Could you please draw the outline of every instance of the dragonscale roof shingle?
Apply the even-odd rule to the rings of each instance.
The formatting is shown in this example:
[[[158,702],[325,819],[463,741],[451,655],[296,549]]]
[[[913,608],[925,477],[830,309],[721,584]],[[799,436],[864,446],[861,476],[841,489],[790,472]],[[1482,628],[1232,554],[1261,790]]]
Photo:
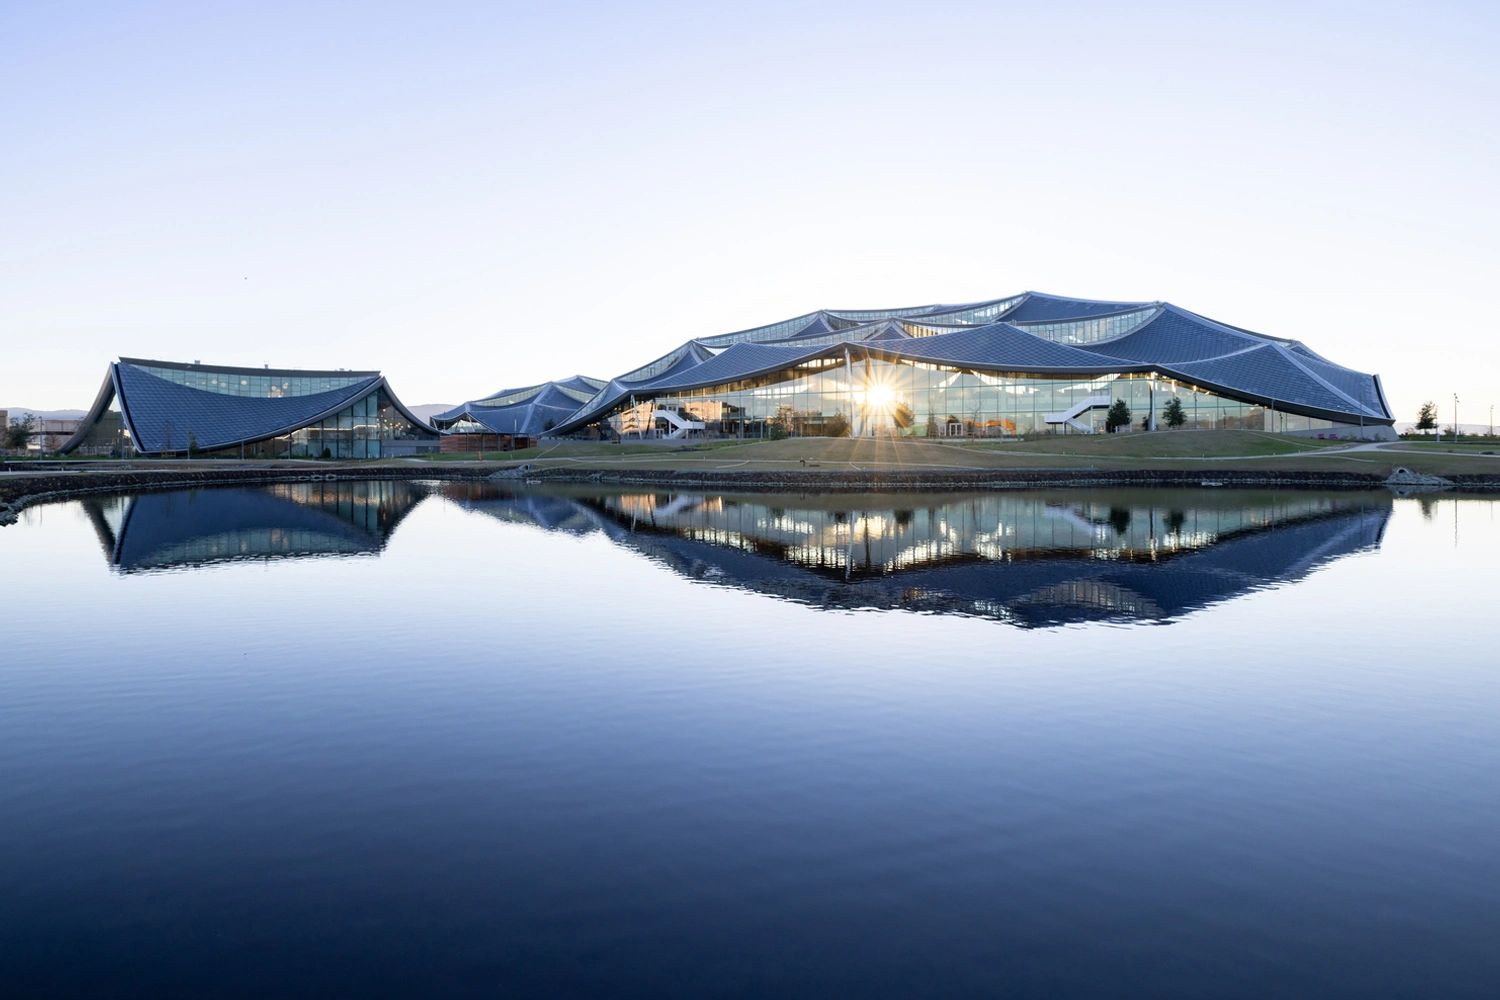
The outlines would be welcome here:
[[[138,450],[149,453],[188,449],[190,438],[200,449],[220,448],[269,437],[301,427],[347,406],[364,396],[382,380],[377,376],[363,379],[343,388],[307,395],[272,398],[227,395],[180,385],[152,375],[133,364],[121,363],[117,366],[120,387]]]

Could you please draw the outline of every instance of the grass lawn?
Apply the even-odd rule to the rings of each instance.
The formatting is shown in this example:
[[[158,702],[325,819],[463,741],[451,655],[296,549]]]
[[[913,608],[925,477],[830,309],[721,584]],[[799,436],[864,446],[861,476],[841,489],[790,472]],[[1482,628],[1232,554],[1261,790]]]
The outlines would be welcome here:
[[[562,441],[510,452],[452,453],[360,462],[300,461],[256,461],[247,465],[329,471],[336,468],[402,467],[466,465],[496,469],[526,463],[542,468],[601,470],[800,471],[804,469],[871,471],[997,469],[1212,470],[1359,472],[1386,476],[1397,466],[1439,475],[1500,473],[1500,445],[1485,442],[1452,444],[1410,440],[1385,443],[1347,442],[1275,435],[1257,431],[1211,431],[1181,430],[1106,435],[1064,435],[984,441],[871,438],[791,438],[780,441],[638,442],[620,444]],[[185,466],[229,467],[241,464],[229,459],[188,463],[142,460],[130,464],[139,469]],[[99,468],[120,467],[101,460]]]
[[[809,468],[862,470],[923,469],[1087,468],[1092,469],[1212,469],[1354,471],[1386,475],[1397,465],[1435,474],[1500,472],[1500,457],[1481,453],[1494,447],[1401,442],[1379,445],[1276,435],[1255,431],[1163,431],[1112,435],[1057,435],[1023,440],[983,441],[871,438],[791,438],[781,441],[606,444],[583,442],[543,443],[542,447],[485,456],[504,465],[526,462],[542,468],[771,471]],[[477,459],[460,455],[435,460]]]

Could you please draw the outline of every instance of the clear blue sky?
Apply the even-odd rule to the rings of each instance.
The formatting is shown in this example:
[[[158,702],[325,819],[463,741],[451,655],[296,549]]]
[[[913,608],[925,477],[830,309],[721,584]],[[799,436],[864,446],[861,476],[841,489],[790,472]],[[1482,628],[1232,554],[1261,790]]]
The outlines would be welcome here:
[[[1403,420],[1422,399],[1462,396],[1464,422],[1481,422],[1500,397],[1500,338],[1493,300],[1500,271],[1499,4],[1326,5],[848,4],[632,5],[260,3],[0,5],[0,406],[85,407],[117,354],[255,365],[381,367],[408,403],[457,402],[506,386],[576,373],[613,376],[686,340],[817,309],[982,299],[1029,288],[1083,297],[1167,300],[1243,327],[1302,339],[1338,362],[1381,373]]]

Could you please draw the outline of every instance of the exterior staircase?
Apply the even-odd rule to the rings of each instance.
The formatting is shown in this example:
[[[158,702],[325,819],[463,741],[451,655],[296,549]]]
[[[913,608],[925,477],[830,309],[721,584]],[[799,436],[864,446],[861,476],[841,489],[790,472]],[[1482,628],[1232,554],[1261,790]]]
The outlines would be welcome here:
[[[686,419],[676,412],[671,410],[657,409],[652,414],[653,419],[663,419],[673,426],[673,430],[667,435],[667,439],[676,439],[684,437],[688,432],[695,430],[704,430],[706,426],[705,422]]]
[[[1090,434],[1095,433],[1092,425],[1076,419],[1082,414],[1096,407],[1110,407],[1112,400],[1109,395],[1095,395],[1086,398],[1075,405],[1067,411],[1044,414],[1044,421],[1048,424],[1068,424],[1079,432]]]

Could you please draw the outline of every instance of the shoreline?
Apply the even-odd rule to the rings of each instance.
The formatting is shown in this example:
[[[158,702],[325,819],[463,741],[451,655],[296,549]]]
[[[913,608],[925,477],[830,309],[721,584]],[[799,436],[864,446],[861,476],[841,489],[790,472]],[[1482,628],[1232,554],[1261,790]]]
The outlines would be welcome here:
[[[878,471],[816,470],[758,471],[553,468],[486,464],[479,467],[335,466],[312,470],[281,467],[188,469],[184,468],[82,470],[0,474],[0,525],[14,523],[22,510],[41,504],[94,494],[278,483],[383,480],[470,482],[509,486],[552,483],[609,487],[654,487],[812,493],[944,491],[1122,487],[1219,488],[1263,488],[1337,490],[1389,488],[1399,495],[1413,491],[1455,493],[1500,493],[1500,474],[1453,475],[1441,490],[1389,484],[1384,476],[1374,473],[1297,470],[1185,469],[1118,470],[1063,468]]]

